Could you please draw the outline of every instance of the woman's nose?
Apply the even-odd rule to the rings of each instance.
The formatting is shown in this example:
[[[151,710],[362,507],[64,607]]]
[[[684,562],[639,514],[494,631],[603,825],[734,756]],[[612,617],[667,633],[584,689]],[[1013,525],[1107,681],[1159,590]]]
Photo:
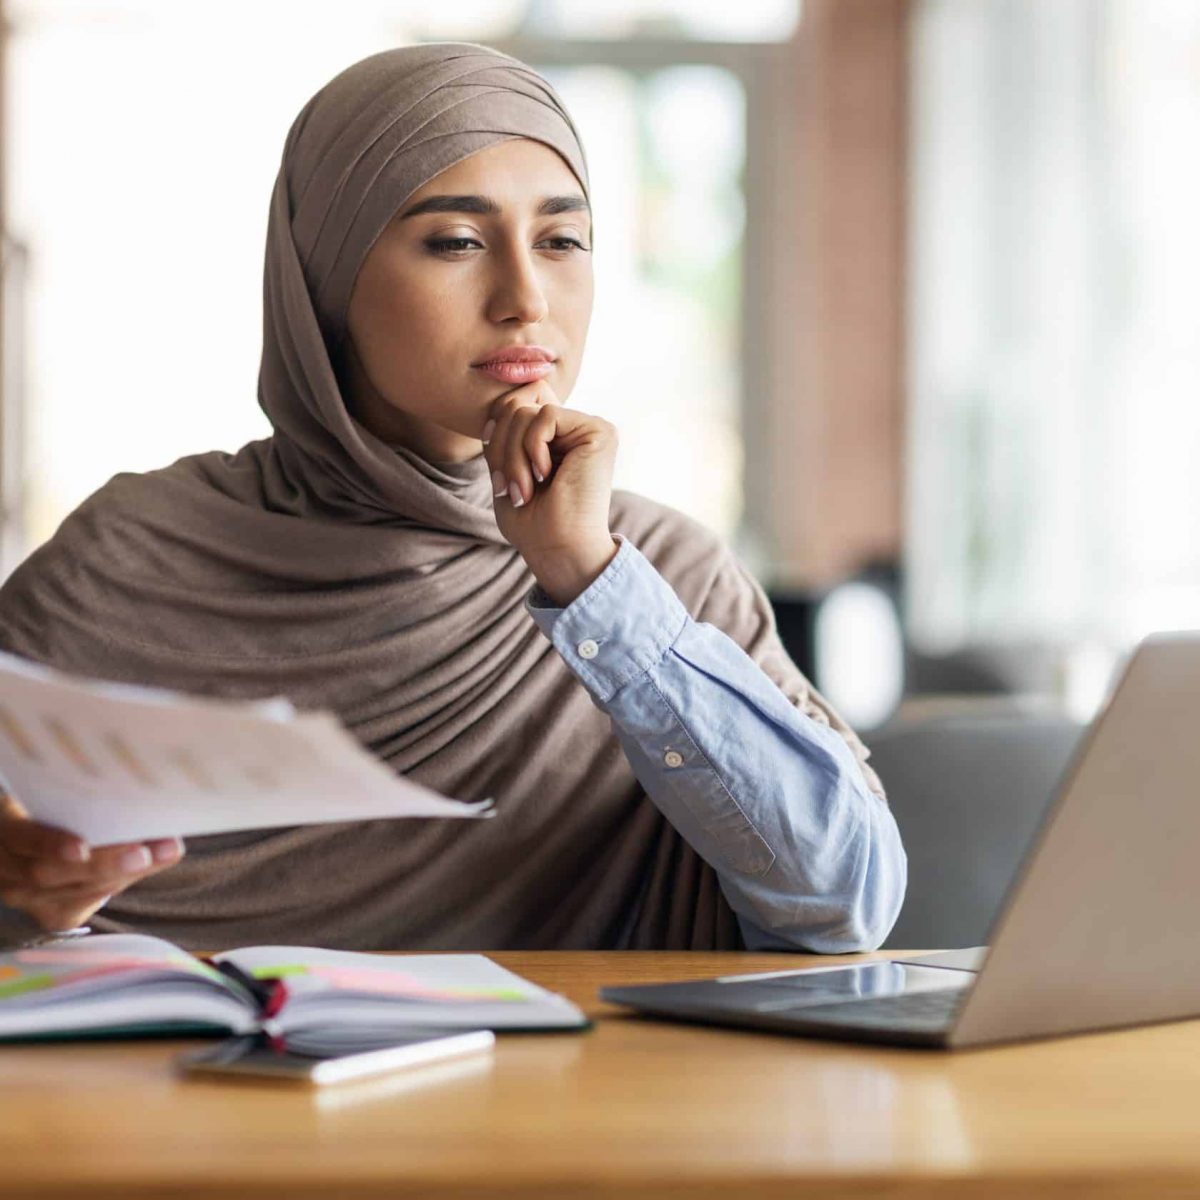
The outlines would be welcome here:
[[[492,294],[490,315],[493,320],[517,318],[523,323],[535,323],[545,318],[548,312],[548,305],[532,254],[519,248],[499,260]]]

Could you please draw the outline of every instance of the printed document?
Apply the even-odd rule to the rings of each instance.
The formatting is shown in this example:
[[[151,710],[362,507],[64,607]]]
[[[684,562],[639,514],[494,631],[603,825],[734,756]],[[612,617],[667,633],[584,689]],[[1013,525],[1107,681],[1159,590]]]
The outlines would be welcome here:
[[[36,820],[74,832],[96,845],[258,828],[385,818],[493,816],[491,799],[465,804],[403,777],[373,755],[329,712],[299,713],[286,698],[251,701],[216,700],[161,689],[78,678],[0,651],[0,781]]]

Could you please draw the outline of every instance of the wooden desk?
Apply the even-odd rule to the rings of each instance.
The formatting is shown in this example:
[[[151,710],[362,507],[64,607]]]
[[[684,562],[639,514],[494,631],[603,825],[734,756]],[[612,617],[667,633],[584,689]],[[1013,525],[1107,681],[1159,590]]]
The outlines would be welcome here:
[[[597,1003],[595,991],[602,983],[677,979],[836,961],[801,956],[717,954],[495,953],[502,964],[577,1001],[598,1020],[592,1032],[501,1036],[493,1060],[429,1068],[427,1077],[396,1076],[311,1094],[268,1084],[189,1080],[172,1075],[171,1058],[190,1041],[0,1047],[0,1196],[87,1200],[247,1196],[261,1187],[280,1200],[326,1197],[554,1197],[843,1197],[1156,1197],[1200,1194],[1200,1021],[953,1054],[852,1045],[644,1021]]]

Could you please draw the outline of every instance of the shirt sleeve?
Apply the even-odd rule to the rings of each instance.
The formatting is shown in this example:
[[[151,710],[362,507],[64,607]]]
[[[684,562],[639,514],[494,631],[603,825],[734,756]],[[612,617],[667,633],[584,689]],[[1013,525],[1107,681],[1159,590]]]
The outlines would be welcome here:
[[[525,608],[586,689],[596,707],[606,714],[635,774],[661,811],[716,872],[749,948],[843,953],[877,948],[897,918],[906,886],[906,859],[896,824],[885,801],[869,787],[861,763],[839,732],[802,712],[736,642],[713,625],[694,621],[671,586],[628,538],[616,533],[619,551],[598,578],[566,608],[557,608],[537,585],[526,595]]]
[[[56,935],[42,930],[32,918],[21,910],[10,908],[0,900],[0,953],[35,945],[42,941],[52,938]]]

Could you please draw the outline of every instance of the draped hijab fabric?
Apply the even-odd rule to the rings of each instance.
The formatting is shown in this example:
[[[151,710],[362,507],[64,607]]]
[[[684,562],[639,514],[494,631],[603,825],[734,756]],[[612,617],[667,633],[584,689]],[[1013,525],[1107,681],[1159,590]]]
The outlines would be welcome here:
[[[285,941],[348,948],[734,948],[742,942],[714,872],[664,819],[631,772],[609,723],[523,609],[533,575],[496,526],[486,459],[439,465],[375,437],[348,413],[332,364],[356,273],[374,241],[408,195],[455,162],[507,137],[534,138],[556,149],[588,190],[586,161],[574,126],[551,86],[527,66],[490,48],[469,43],[427,43],[373,54],[334,77],[309,100],[291,126],[271,198],[264,272],[264,340],[258,395],[274,433],[236,451],[193,454],[157,471],[118,474],[79,506],[0,588],[0,647],[66,671],[234,699],[286,695],[301,709],[331,709],[362,742],[399,772],[458,799],[496,798],[495,820],[353,821],[191,838],[181,863],[118,894],[90,922],[98,930],[158,933],[192,949]],[[717,537],[681,512],[629,492],[615,491],[610,526],[629,537],[673,586],[693,616],[725,630],[806,712],[838,729],[865,763],[866,749],[800,674],[779,643],[766,594]]]

